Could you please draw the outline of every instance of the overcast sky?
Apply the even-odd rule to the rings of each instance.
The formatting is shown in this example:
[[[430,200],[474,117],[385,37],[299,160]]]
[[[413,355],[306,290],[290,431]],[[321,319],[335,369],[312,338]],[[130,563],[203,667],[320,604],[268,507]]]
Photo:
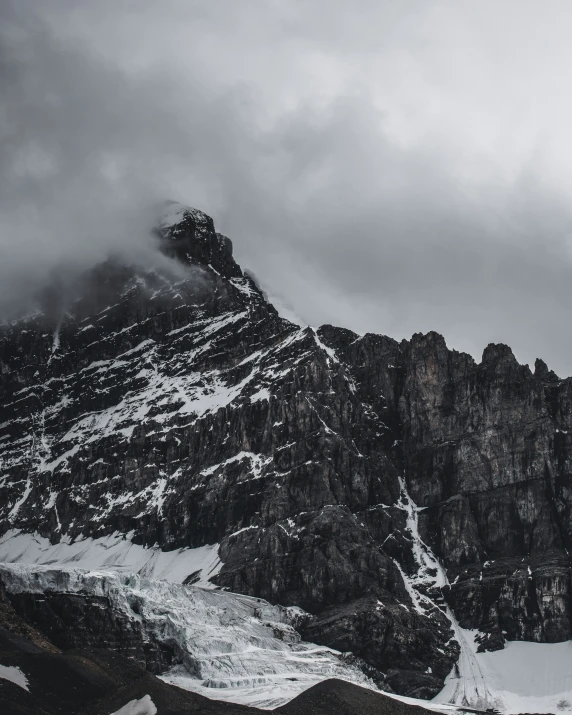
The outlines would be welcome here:
[[[361,332],[374,331],[401,338],[433,329],[445,334],[448,345],[479,357],[487,342],[508,342],[521,362],[533,363],[538,355],[561,375],[572,375],[572,2],[543,0],[163,0],[0,0],[0,307],[31,291],[59,261],[80,265],[98,260],[113,248],[136,252],[144,242],[146,212],[156,199],[173,198],[210,212],[219,230],[232,237],[238,261],[310,324],[333,323]]]

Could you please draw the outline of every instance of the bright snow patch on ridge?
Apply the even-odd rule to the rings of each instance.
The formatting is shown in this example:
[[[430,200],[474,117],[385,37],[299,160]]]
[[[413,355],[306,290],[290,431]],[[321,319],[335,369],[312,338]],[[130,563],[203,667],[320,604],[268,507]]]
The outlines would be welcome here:
[[[176,202],[167,202],[159,220],[159,228],[166,228],[180,223],[190,209],[190,207]]]
[[[14,683],[20,687],[28,691],[28,680],[22,671],[17,666],[5,666],[0,664],[0,678]]]
[[[198,579],[193,582],[205,588],[215,588],[209,579],[214,577],[220,571],[222,564],[218,555],[218,544],[204,546],[193,549],[182,549],[166,552],[159,549],[134,544],[127,538],[119,533],[95,539],[88,538],[70,543],[63,540],[58,544],[51,544],[49,540],[36,534],[27,534],[11,529],[0,540],[0,563],[14,563],[44,565],[134,573],[150,579],[165,579],[175,583],[181,583],[192,574],[196,574]]]
[[[131,701],[117,711],[110,715],[157,715],[157,708],[154,704],[149,695],[145,695],[143,698]]]
[[[444,688],[432,702],[445,702],[474,707],[494,707],[507,714],[526,713],[555,713],[572,712],[572,641],[557,643],[508,642],[503,650],[492,652],[476,653],[477,645],[474,641],[477,631],[459,630],[472,651],[472,663],[460,661],[458,674],[454,668],[446,680]]]

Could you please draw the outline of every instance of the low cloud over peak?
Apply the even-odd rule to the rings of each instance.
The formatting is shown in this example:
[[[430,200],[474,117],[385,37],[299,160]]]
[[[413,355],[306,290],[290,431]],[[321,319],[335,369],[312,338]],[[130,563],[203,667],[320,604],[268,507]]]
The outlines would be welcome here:
[[[568,137],[572,100],[560,89],[568,85],[572,12],[567,2],[530,3],[382,2],[363,0],[354,5],[323,0],[261,3],[105,0],[78,4],[63,0],[3,3],[0,13],[0,251],[0,310],[25,298],[60,263],[81,268],[103,259],[111,251],[153,251],[150,229],[155,204],[168,196],[213,215],[218,230],[232,237],[238,262],[256,272],[265,288],[284,297],[306,323],[338,323],[358,331],[384,332],[398,338],[434,329],[446,335],[448,344],[479,357],[488,342],[509,342],[519,360],[532,363],[538,355],[560,374],[572,374],[572,340],[566,327],[571,299],[572,151]]]

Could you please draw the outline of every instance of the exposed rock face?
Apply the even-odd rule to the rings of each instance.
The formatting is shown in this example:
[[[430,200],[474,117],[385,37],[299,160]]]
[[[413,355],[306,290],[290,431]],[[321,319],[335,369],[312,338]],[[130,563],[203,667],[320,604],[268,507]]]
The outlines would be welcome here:
[[[40,597],[33,593],[24,593],[11,596],[11,602],[20,617],[38,628],[49,637],[54,644],[63,649],[108,648],[124,655],[154,673],[161,673],[177,661],[174,649],[145,637],[140,625],[137,621],[124,618],[111,608],[107,598],[100,596],[48,592]]]
[[[534,373],[517,362],[507,345],[488,345],[479,365],[470,356],[448,350],[442,337],[434,333],[415,336],[399,345],[371,335],[352,343],[345,331],[329,331],[331,341],[355,376],[364,399],[372,399],[372,388],[386,396],[386,423],[394,426],[402,440],[394,463],[402,464],[410,495],[422,510],[419,515],[421,534],[445,566],[452,585],[447,596],[463,626],[503,632],[507,638],[553,642],[570,638],[570,562],[567,550],[571,535],[570,510],[570,380],[560,380],[539,360]]]
[[[54,541],[121,532],[137,543],[171,549],[218,543],[223,566],[216,583],[231,590],[306,609],[316,616],[303,637],[354,653],[382,673],[386,684],[400,692],[427,698],[437,693],[458,654],[444,610],[444,595],[463,627],[480,628],[483,648],[501,648],[504,638],[555,641],[570,638],[571,439],[572,380],[560,380],[539,360],[534,373],[518,363],[507,346],[489,345],[479,365],[468,355],[448,350],[442,337],[432,332],[401,343],[379,335],[360,336],[339,327],[300,328],[282,319],[232,257],[232,247],[203,213],[174,205],[160,227],[164,251],[175,259],[177,270],[144,271],[111,263],[92,272],[75,300],[64,306],[54,320],[52,310],[4,327],[0,339],[1,530],[36,531]]]
[[[427,532],[453,583],[450,597],[462,624],[468,627],[495,627],[509,638],[552,642],[570,638],[570,562],[567,549],[570,541],[570,478],[568,435],[570,421],[569,394],[571,381],[557,381],[540,367],[533,375],[527,366],[520,366],[507,346],[490,344],[484,351],[482,363],[477,366],[469,357],[446,351],[443,339],[434,335],[414,337],[408,350],[410,365],[400,408],[405,429],[405,466],[412,497],[420,505],[428,507],[425,516]]]

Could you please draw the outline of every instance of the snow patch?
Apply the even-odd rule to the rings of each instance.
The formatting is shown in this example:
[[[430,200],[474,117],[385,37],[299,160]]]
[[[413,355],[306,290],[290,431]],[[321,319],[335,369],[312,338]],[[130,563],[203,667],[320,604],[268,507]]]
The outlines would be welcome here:
[[[7,680],[17,685],[27,691],[29,692],[28,681],[21,669],[15,666],[5,666],[0,664],[0,679]]]
[[[116,711],[110,715],[156,715],[158,711],[151,698],[150,695],[145,695],[143,698],[131,701],[117,711]]]
[[[266,388],[262,388],[250,396],[250,402],[253,403],[258,401],[267,400],[267,402],[270,398],[270,391]]]
[[[339,363],[339,360],[336,355],[334,350],[326,345],[320,338],[316,328],[311,328],[315,340],[317,345],[326,353],[329,359],[328,362],[332,361],[334,363]]]
[[[167,229],[180,223],[188,216],[192,216],[196,220],[203,222],[208,218],[203,212],[180,203],[172,201],[167,201],[159,219],[158,227],[162,229]]]

